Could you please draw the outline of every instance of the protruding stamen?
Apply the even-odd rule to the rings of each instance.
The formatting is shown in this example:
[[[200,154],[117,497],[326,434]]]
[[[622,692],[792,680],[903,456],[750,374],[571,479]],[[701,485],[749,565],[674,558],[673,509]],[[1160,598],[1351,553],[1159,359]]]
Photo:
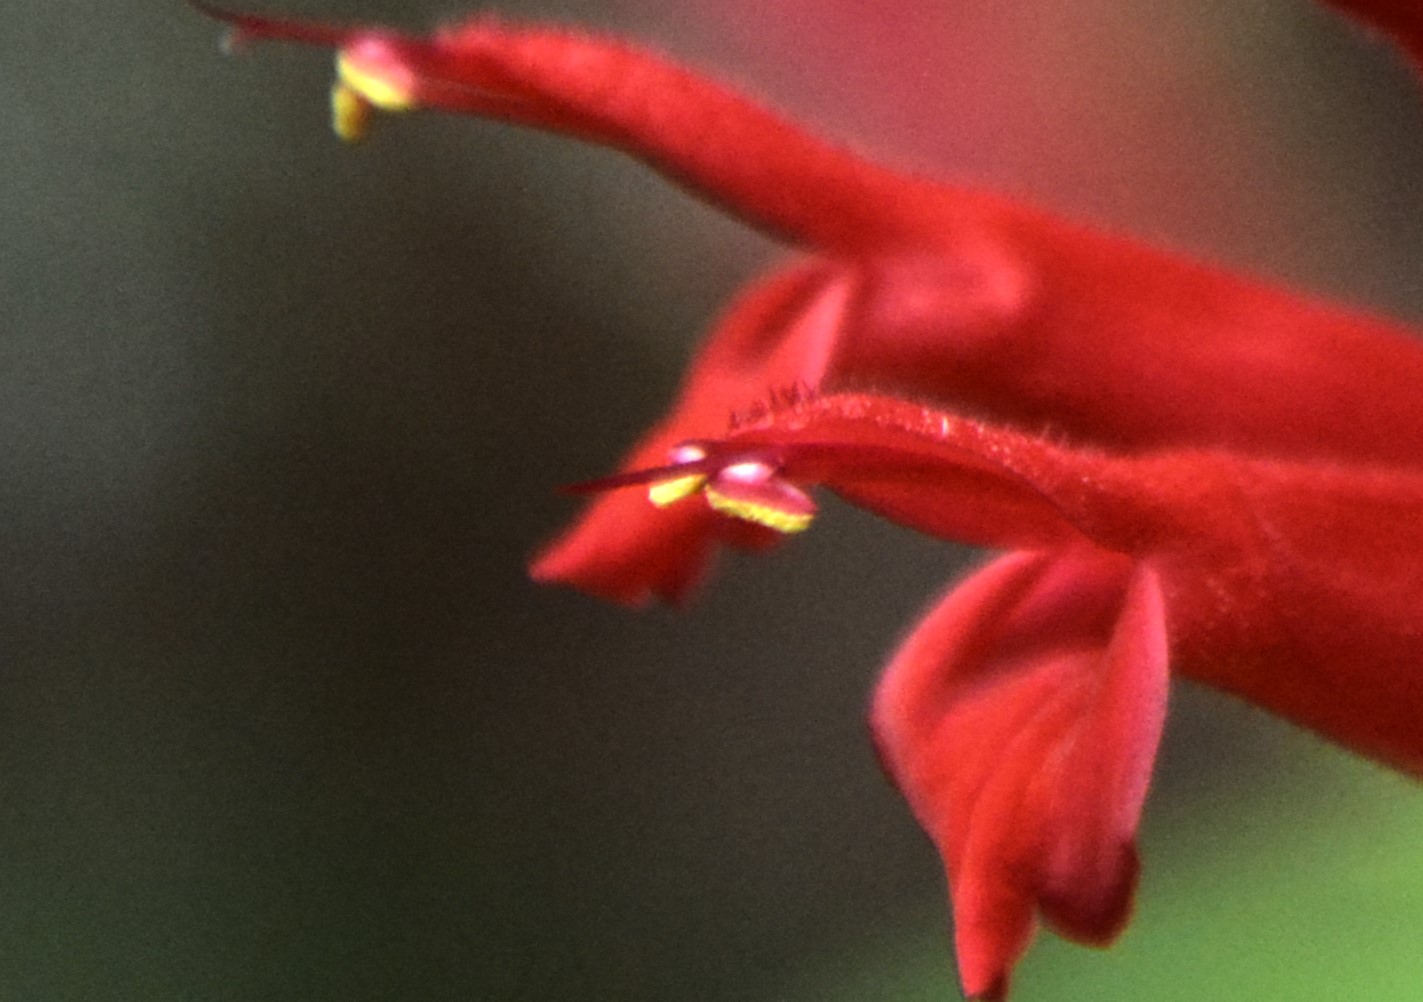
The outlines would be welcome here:
[[[659,507],[666,507],[695,494],[703,489],[708,479],[705,474],[697,473],[653,483],[648,489],[648,499],[653,505]],[[701,447],[690,443],[677,446],[669,452],[669,465],[697,462],[705,459],[708,453]]]
[[[346,142],[354,143],[364,139],[368,131],[373,111],[373,105],[345,83],[339,81],[332,85],[331,99],[332,129],[339,138]]]
[[[378,51],[363,51],[358,48],[339,51],[336,62],[337,79],[331,90],[332,128],[343,141],[356,142],[364,138],[368,132],[373,110],[406,111],[417,106],[409,83],[399,71],[382,72],[380,68],[383,61]]]
[[[372,106],[387,111],[409,111],[417,105],[408,73],[392,62],[387,52],[384,58],[373,42],[363,47],[357,42],[353,49],[343,49],[338,53],[336,65],[338,81]],[[381,63],[388,63],[390,72],[382,72]]]
[[[689,441],[669,451],[667,465],[636,470],[570,486],[573,493],[595,493],[625,487],[647,485],[649,502],[663,508],[700,493],[712,509],[720,514],[787,534],[797,533],[809,528],[817,508],[807,493],[783,477],[773,455],[761,459],[762,450],[745,450],[725,456],[726,466],[718,463],[717,448]]]
[[[719,513],[787,534],[802,532],[810,526],[815,513],[815,503],[804,491],[780,477],[776,469],[768,463],[757,461],[746,461],[727,466],[713,476],[704,488],[704,494],[709,505]]]

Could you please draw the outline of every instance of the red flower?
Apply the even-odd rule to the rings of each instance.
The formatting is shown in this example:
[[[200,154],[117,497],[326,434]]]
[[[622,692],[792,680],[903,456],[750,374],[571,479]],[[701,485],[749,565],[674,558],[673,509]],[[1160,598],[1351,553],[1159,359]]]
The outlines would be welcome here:
[[[1223,451],[1167,450],[1136,458],[1057,446],[1031,436],[885,397],[840,394],[785,403],[719,441],[697,443],[681,463],[592,483],[589,488],[679,484],[716,495],[736,472],[737,505],[712,497],[715,509],[765,523],[809,516],[799,485],[822,483],[856,504],[935,536],[1013,550],[950,591],[902,645],[879,684],[871,717],[883,761],[944,856],[953,894],[961,980],[972,997],[1000,997],[1040,914],[1062,934],[1085,943],[1108,943],[1127,921],[1137,868],[1132,844],[1165,712],[1167,669],[1234,693],[1412,775],[1423,775],[1423,561],[1423,470],[1256,458]],[[752,490],[741,486],[748,468],[759,472]]]
[[[1409,773],[1423,774],[1423,570],[1414,556],[1423,542],[1423,351],[1406,331],[984,195],[890,172],[820,140],[709,81],[620,43],[481,19],[427,39],[208,11],[232,23],[239,38],[280,38],[337,48],[336,130],[359,139],[373,109],[436,108],[536,126],[615,146],[811,255],[748,290],[711,333],[671,414],[638,445],[577,525],[536,559],[532,573],[627,603],[686,597],[719,541],[755,547],[808,525],[814,508],[803,487],[821,482],[856,503],[934,535],[1012,551],[952,590],[896,655],[877,691],[872,719],[884,762],[944,856],[954,899],[961,979],[973,997],[1000,997],[1039,915],[1074,940],[1108,943],[1127,921],[1137,868],[1132,844],[1164,716],[1167,668],[1238,694]],[[1423,21],[1409,4],[1340,2],[1423,50]],[[781,387],[813,387],[760,404]],[[1011,429],[1052,429],[1052,441]]]

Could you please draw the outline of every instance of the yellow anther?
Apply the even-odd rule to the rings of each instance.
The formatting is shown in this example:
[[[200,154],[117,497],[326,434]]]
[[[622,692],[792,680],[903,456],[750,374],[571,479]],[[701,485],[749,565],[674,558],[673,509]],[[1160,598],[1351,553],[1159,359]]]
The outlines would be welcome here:
[[[648,489],[648,499],[653,505],[660,508],[669,506],[700,491],[707,482],[707,476],[700,474],[693,474],[653,484]]]
[[[331,101],[332,127],[337,136],[344,141],[353,143],[362,140],[368,132],[373,106],[345,83],[337,82],[331,88]]]
[[[813,513],[793,511],[739,497],[733,497],[722,493],[709,486],[704,493],[708,504],[716,511],[722,514],[766,527],[784,534],[799,533],[809,528],[813,519]]]
[[[416,102],[408,81],[393,78],[388,74],[381,74],[365,68],[348,53],[343,51],[337,57],[337,77],[339,82],[372,107],[387,111],[407,111],[416,107]]]
[[[341,52],[337,58],[337,79],[331,91],[332,128],[343,141],[356,142],[364,138],[368,132],[373,110],[404,111],[415,107],[416,103],[408,87],[400,81],[365,68],[347,52]]]

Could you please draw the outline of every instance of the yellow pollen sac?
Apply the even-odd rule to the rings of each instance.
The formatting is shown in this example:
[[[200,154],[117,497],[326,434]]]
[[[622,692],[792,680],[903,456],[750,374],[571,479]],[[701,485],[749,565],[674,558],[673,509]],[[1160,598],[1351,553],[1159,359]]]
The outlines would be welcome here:
[[[351,144],[364,139],[368,131],[373,110],[373,106],[352,89],[340,81],[332,85],[331,96],[332,130],[342,140]]]
[[[387,111],[407,111],[416,108],[416,101],[409,87],[388,75],[384,75],[365,68],[343,50],[337,57],[337,76],[339,81],[374,107]]]
[[[693,474],[650,485],[648,492],[648,499],[656,507],[663,508],[671,505],[700,491],[707,481],[707,476],[700,474]]]
[[[649,487],[648,498],[653,505],[660,508],[669,506],[702,490],[708,479],[705,474],[691,473],[686,475],[654,483]],[[672,448],[667,455],[670,464],[694,463],[705,459],[707,454],[704,448],[693,442],[686,442]]]
[[[708,504],[716,511],[722,514],[766,527],[784,534],[793,534],[802,532],[809,528],[813,519],[813,513],[791,511],[768,504],[722,494],[713,487],[707,487],[704,492]]]
[[[418,105],[409,89],[390,77],[365,68],[344,51],[337,56],[337,82],[332,86],[331,98],[333,131],[346,142],[355,142],[364,138],[368,131],[372,110],[377,109],[387,111],[409,111]]]

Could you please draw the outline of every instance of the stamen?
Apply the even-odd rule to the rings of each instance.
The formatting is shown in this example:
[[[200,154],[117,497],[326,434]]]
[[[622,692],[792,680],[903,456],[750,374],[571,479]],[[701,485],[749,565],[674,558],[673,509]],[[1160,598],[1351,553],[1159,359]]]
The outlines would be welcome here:
[[[387,111],[409,111],[417,106],[410,80],[402,78],[405,73],[382,73],[377,68],[382,61],[377,52],[366,53],[370,58],[358,59],[358,54],[350,50],[342,50],[337,57],[337,75],[339,82],[373,107]]]
[[[379,69],[383,61],[379,52],[354,53],[344,49],[337,54],[337,79],[331,91],[332,129],[345,142],[356,142],[364,139],[369,129],[373,110],[406,111],[417,107],[409,82],[400,73],[390,72],[382,73]]]
[[[666,507],[701,491],[709,479],[705,474],[697,473],[655,483],[649,487],[648,498],[651,503],[659,508]],[[669,465],[677,465],[701,461],[708,457],[705,449],[694,444],[683,444],[669,451]]]
[[[352,88],[339,80],[331,88],[332,129],[342,141],[353,143],[363,140],[368,132],[373,110],[373,105]]]
[[[745,461],[727,466],[712,477],[704,489],[704,494],[709,505],[721,514],[763,526],[785,534],[799,533],[809,528],[815,513],[814,501],[803,491],[780,477],[777,470],[769,464],[761,461]]]
[[[700,493],[712,509],[720,514],[787,534],[802,532],[811,524],[816,510],[814,502],[807,493],[781,476],[779,466],[769,459],[755,458],[762,450],[741,450],[739,460],[719,466],[715,457],[716,448],[688,441],[669,450],[667,464],[657,467],[632,471],[573,485],[566,489],[574,493],[595,493],[631,486],[647,485],[648,499],[655,506],[663,508]]]

